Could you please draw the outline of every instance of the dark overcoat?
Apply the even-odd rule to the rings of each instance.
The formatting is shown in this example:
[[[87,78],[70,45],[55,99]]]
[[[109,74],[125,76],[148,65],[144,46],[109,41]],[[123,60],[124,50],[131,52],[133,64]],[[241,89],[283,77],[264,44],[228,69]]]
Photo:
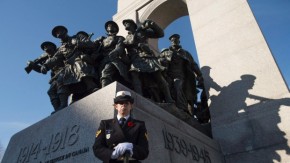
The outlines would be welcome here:
[[[111,156],[114,150],[114,147],[118,145],[119,143],[128,142],[133,144],[133,152],[132,159],[129,163],[139,163],[139,160],[143,160],[147,157],[149,153],[148,146],[147,131],[145,126],[145,122],[130,118],[127,121],[122,127],[119,124],[117,118],[113,118],[115,119],[101,120],[99,128],[96,134],[95,142],[93,146],[93,150],[96,157],[103,161],[105,163],[113,163],[124,162],[115,159],[111,159]]]

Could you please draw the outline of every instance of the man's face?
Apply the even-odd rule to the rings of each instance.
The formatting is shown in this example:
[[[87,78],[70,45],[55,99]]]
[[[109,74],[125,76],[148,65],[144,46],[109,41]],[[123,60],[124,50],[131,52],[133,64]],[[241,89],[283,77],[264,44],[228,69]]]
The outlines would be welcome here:
[[[132,23],[129,22],[125,22],[124,25],[125,26],[125,30],[133,30],[133,26]]]
[[[174,39],[173,37],[170,41],[172,46],[180,45],[178,44],[180,43],[179,39],[174,37]]]
[[[83,34],[79,34],[78,36],[77,34],[77,38],[80,40],[86,40],[88,37],[87,36]]]
[[[107,32],[110,33],[114,33],[118,30],[117,29],[114,25],[110,24],[107,26]]]
[[[44,51],[50,54],[51,53],[54,51],[54,47],[50,45],[45,45],[43,49],[44,49]]]
[[[131,103],[128,101],[120,101],[122,102],[118,102],[114,104],[115,109],[118,111],[118,115],[122,117],[124,117],[130,114],[130,112],[132,109],[132,103]]]
[[[66,33],[64,30],[59,30],[55,32],[57,33],[56,34],[57,38],[61,38],[61,39],[65,37]]]

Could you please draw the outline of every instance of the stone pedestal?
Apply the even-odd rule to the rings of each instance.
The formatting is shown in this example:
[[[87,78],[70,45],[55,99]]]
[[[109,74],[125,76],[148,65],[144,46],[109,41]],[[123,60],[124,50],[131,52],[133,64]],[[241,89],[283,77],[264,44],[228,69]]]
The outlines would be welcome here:
[[[289,96],[290,98],[289,90],[284,80],[259,27],[248,3],[246,0],[160,0],[135,0],[118,0],[118,11],[113,18],[122,27],[122,20],[126,18],[131,18],[136,21],[142,21],[146,19],[152,19],[164,29],[173,21],[185,15],[189,16],[190,20],[200,66],[202,71],[207,91],[210,97],[210,107],[213,138],[219,142],[227,163],[248,162],[262,163],[269,162],[290,162],[289,150],[290,146],[288,140],[290,137],[289,127],[290,121],[288,117],[290,111]],[[150,44],[158,50],[156,40]],[[119,33],[126,35],[123,29]]]
[[[20,163],[24,162],[34,163],[68,162],[71,163],[77,163],[81,162],[88,163],[102,162],[93,155],[92,146],[95,139],[95,135],[99,125],[100,120],[112,118],[116,114],[112,106],[115,93],[120,90],[127,90],[129,89],[115,82],[108,86],[74,103],[65,109],[50,116],[15,134],[11,139],[1,163]],[[182,121],[176,118],[150,101],[132,92],[132,94],[135,99],[133,114],[135,118],[145,121],[148,132],[149,138],[150,153],[148,158],[142,162],[147,163],[175,163],[180,162],[185,163],[200,162],[206,162],[223,163],[223,158],[219,146],[216,142],[190,126]]]

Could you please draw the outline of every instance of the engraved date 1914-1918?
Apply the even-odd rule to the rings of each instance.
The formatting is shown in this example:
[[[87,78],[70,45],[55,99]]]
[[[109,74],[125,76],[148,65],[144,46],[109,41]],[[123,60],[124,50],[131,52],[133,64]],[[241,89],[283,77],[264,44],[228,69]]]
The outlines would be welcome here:
[[[40,140],[24,147],[20,148],[20,151],[18,156],[17,163],[25,163],[30,162],[31,158],[33,160],[37,160],[40,154],[41,155],[48,155],[57,151],[63,149],[68,146],[72,146],[77,142],[79,138],[79,134],[78,134],[80,127],[79,125],[72,125],[74,126],[67,127],[61,131],[52,134],[47,138],[40,139]],[[49,138],[49,143],[50,144],[44,144],[44,142],[48,142],[44,140],[48,140]]]

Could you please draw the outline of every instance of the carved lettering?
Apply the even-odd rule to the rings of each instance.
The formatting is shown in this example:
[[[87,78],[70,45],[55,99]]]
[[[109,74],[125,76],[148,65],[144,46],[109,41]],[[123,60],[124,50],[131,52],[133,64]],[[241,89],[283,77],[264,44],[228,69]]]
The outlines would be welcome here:
[[[72,146],[76,144],[78,142],[79,138],[79,133],[80,127],[79,125],[75,125],[71,127],[66,127],[66,129],[55,133],[53,133],[48,137],[47,137],[49,144],[44,144],[41,142],[46,142],[48,141],[43,141],[44,138],[35,143],[36,142],[34,142],[27,146],[20,148],[20,151],[18,156],[17,163],[27,163],[31,161],[34,162],[37,160],[40,154],[44,155],[48,155],[57,151],[65,149],[66,146]],[[68,155],[63,157],[67,158],[71,157],[71,154]],[[64,159],[63,158],[59,158],[55,160],[62,159]]]
[[[168,150],[172,151],[176,153],[185,156],[183,157],[188,157],[188,156],[193,160],[197,162],[201,161],[202,159],[204,163],[211,163],[211,159],[209,155],[209,152],[204,148],[198,147],[195,145],[185,141],[185,140],[163,129],[162,131],[164,140],[164,147]]]
[[[78,125],[74,125],[71,129],[70,136],[69,135],[68,145],[71,146],[75,144],[78,140],[79,137],[78,132],[80,127]]]
[[[66,154],[52,159],[50,160],[45,161],[45,163],[53,163],[64,160],[74,157],[75,157],[82,154],[89,152],[90,147],[89,149],[89,147],[85,147],[85,148],[80,149]]]

